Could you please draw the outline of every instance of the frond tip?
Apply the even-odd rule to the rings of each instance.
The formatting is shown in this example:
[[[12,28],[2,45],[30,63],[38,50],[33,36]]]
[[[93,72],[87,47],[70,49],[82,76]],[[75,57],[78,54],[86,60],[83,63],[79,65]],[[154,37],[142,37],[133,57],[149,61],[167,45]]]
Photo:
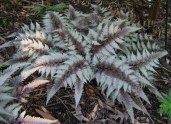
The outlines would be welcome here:
[[[24,86],[20,92],[20,94],[24,95],[29,93],[30,92],[35,88],[41,85],[45,84],[49,82],[49,80],[35,80],[30,83]]]

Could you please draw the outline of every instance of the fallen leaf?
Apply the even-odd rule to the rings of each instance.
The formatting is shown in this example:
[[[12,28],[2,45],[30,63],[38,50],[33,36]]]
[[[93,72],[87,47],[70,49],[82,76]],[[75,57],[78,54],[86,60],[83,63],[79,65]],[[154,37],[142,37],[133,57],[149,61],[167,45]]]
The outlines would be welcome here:
[[[54,120],[58,120],[55,124],[61,124],[59,121],[59,120],[54,117],[50,114],[42,111],[38,109],[35,109],[36,112],[40,115],[46,119]]]
[[[4,38],[0,36],[0,43],[4,43],[5,41],[5,39]]]
[[[95,120],[97,114],[98,104],[96,104],[92,111],[89,115],[89,119]]]
[[[85,87],[85,91],[86,95],[90,97],[95,96],[96,96],[94,90],[94,88],[90,85],[86,85]]]

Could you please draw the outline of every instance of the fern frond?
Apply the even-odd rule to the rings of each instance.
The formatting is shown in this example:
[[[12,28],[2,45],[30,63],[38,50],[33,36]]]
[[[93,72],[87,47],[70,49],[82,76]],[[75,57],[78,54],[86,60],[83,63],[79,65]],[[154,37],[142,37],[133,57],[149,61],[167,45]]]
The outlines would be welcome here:
[[[121,93],[121,98],[123,102],[126,107],[129,114],[133,123],[134,124],[134,114],[133,110],[132,101],[131,97],[126,93],[124,91],[120,91]]]
[[[19,80],[24,80],[29,77],[29,76],[35,72],[39,69],[43,67],[44,66],[37,66],[39,67],[30,68],[32,69],[23,70],[20,75],[19,78]]]
[[[46,32],[41,31],[37,31],[36,30],[35,35],[26,37],[31,40],[33,40],[37,42],[41,42],[44,46],[47,42],[46,39],[47,41],[47,34],[44,33]]]
[[[7,122],[8,119],[6,118],[3,117],[8,117],[12,114],[11,113],[7,111],[5,107],[8,106],[6,105],[16,99],[16,98],[11,92],[15,91],[16,88],[8,85],[8,83],[6,81],[12,73],[16,71],[13,67],[12,69],[12,66],[10,67],[5,70],[4,71],[4,72],[0,74],[0,76],[2,80],[1,80],[3,83],[0,82],[1,83],[0,88],[0,119],[1,123],[2,121],[7,123]]]
[[[69,14],[69,18],[70,20],[74,20],[78,17],[77,16],[75,9],[74,10],[73,6],[69,5],[69,12],[68,10]]]
[[[63,53],[67,53],[69,49],[66,43],[64,42],[65,38],[63,36],[61,39],[59,35],[55,35],[54,38],[55,36],[54,47],[52,48],[56,49],[57,52]]]
[[[14,54],[11,59],[5,62],[5,64],[9,65],[18,64],[24,62],[28,62],[29,56],[25,53],[17,52],[19,53]]]
[[[15,45],[14,42],[15,41],[9,41],[5,43],[1,45],[0,44],[0,49],[13,46]]]
[[[30,92],[35,88],[41,85],[45,84],[49,82],[49,80],[42,80],[38,79],[40,80],[35,80],[28,84],[23,87],[20,93],[21,94],[23,95],[21,96],[26,96],[24,95],[29,94],[29,92]]]
[[[98,37],[97,42],[101,45],[93,45],[92,47],[94,56],[95,55],[99,53],[102,54],[102,53],[106,53],[107,55],[114,54],[115,54],[114,48],[115,50],[120,49],[121,49],[121,43],[122,45],[124,41],[123,37],[127,35],[132,32],[134,32],[140,28],[127,26],[120,28],[118,27],[121,25],[123,21],[122,20],[118,20],[120,21],[113,23],[108,26],[109,25],[104,26],[104,28],[102,28],[103,31],[100,37],[100,40]],[[117,23],[120,24],[120,25],[116,25]]]
[[[41,57],[36,60],[34,65],[32,66],[35,67],[42,66],[42,68],[37,71],[41,72],[41,75],[45,74],[46,76],[46,77],[50,74],[52,78],[54,76],[59,66],[64,64],[64,63],[68,58],[69,57],[65,54],[55,53],[50,53],[50,55],[45,55]]]
[[[24,25],[22,28],[22,31],[20,32],[16,35],[16,39],[17,41],[21,41],[22,39],[31,38],[35,38],[41,41],[45,41],[46,39],[46,35],[44,31],[37,22],[35,26],[31,21],[30,25],[31,26],[29,26],[25,24]]]
[[[22,28],[24,32],[25,31],[31,30],[34,31],[38,31],[42,30],[42,29],[39,23],[35,22],[37,23],[35,25],[32,21],[30,24],[31,25],[28,25],[24,24]]]
[[[128,45],[127,45],[129,50],[132,51],[136,52],[137,50],[141,52],[145,49],[146,49],[151,52],[161,51],[162,50],[157,43],[157,41],[154,41],[153,37],[152,39],[152,36],[145,34],[133,34],[128,36],[125,38],[125,42],[126,41]]]
[[[45,16],[43,21],[46,29],[46,31],[52,32],[51,31],[61,28],[63,28],[64,25],[62,24],[65,24],[66,21],[62,14],[59,14],[59,12],[49,12],[51,11],[47,12],[47,14]]]
[[[103,12],[100,6],[94,5],[92,5],[92,6],[94,10],[97,15],[102,15],[103,13]]]
[[[84,40],[82,35],[78,31],[71,29],[73,30],[69,29],[61,29],[63,30],[59,30],[55,32],[56,36],[55,36],[57,41],[55,41],[55,48],[56,46],[59,50],[66,51],[73,51],[71,52],[75,51],[79,54],[83,56],[85,56],[86,52],[85,54],[85,48],[86,44]]]
[[[0,116],[0,121],[7,123],[8,123],[4,118]]]
[[[18,64],[11,66],[6,69],[1,73],[0,74],[0,87],[12,74],[16,71],[17,71],[20,66],[23,66],[21,65]]]
[[[15,99],[17,98],[15,97],[10,93],[12,92],[16,89],[14,87],[10,87],[6,85],[3,86],[0,86],[0,97],[1,95],[0,100],[0,119],[1,123],[2,121],[6,123],[8,123],[10,118],[12,114],[11,114],[10,110],[14,109],[15,105],[13,104],[14,107],[10,107],[9,106],[8,104],[14,100]],[[10,108],[7,109],[6,105],[7,106]],[[11,104],[10,106],[12,106]]]
[[[74,98],[75,96],[76,108],[78,106],[80,99],[82,95],[83,89],[84,84],[83,84],[78,76],[75,78],[77,78],[75,84],[75,94]]]
[[[1,105],[0,108],[0,113],[1,115],[5,114],[6,115],[10,115],[10,113],[5,110],[5,108],[6,104],[10,101],[4,101],[2,102],[1,100],[0,105]],[[1,117],[1,116],[0,115],[0,117]]]
[[[22,26],[22,31],[18,32],[14,32],[16,33],[12,36],[17,38],[13,39],[15,40],[8,41],[0,46],[0,49],[8,47],[14,46],[18,47],[20,41],[27,38],[35,38],[39,40],[39,41],[43,41],[46,40],[46,35],[38,23],[37,22],[35,26],[31,21],[30,26],[29,28],[29,26],[24,24],[23,28]],[[11,36],[10,36],[7,38],[11,38]]]
[[[143,103],[140,98],[134,97],[132,97],[132,100],[134,108],[138,109],[138,110],[142,111],[147,115],[149,116],[150,115],[147,110],[143,104]]]
[[[81,56],[76,56],[78,57],[75,57],[70,60],[68,60],[64,63],[68,64],[60,67],[59,67],[57,71],[57,75],[55,77],[55,83],[48,94],[47,99],[47,103],[50,99],[59,89],[61,87],[64,85],[66,87],[68,84],[71,88],[72,87],[75,85],[75,88],[77,88],[75,92],[76,93],[75,95],[79,96],[77,99],[76,97],[76,103],[78,103],[79,99],[79,98],[82,92],[82,88],[81,90],[80,88],[84,87],[81,85],[88,81],[91,79],[92,75],[92,71],[91,69]],[[81,82],[82,84],[80,84]]]
[[[20,109],[21,111],[22,105],[19,103],[14,103],[10,105],[9,105],[6,107],[5,108],[6,111],[10,113],[10,117],[9,115],[8,117],[7,120],[8,118],[8,123],[15,123],[16,121],[16,120],[20,114],[19,113]]]
[[[137,55],[134,55],[134,53],[131,54],[130,59],[129,57],[126,63],[132,67],[132,69],[136,70],[140,70],[143,75],[146,76],[147,79],[150,75],[149,76],[148,71],[156,72],[155,71],[153,68],[153,67],[157,67],[158,66],[157,64],[159,63],[158,60],[160,58],[166,55],[167,55],[167,51],[157,52],[153,52],[151,53],[145,49],[144,49],[141,54],[138,50],[137,53]]]
[[[116,90],[120,90],[122,87],[126,93],[128,91],[130,92],[132,88],[136,88],[138,84],[137,81],[138,81],[136,77],[133,72],[133,70],[131,70],[129,66],[125,65],[121,65],[123,64],[116,66],[113,61],[113,63],[105,62],[100,62],[95,65],[96,71],[96,79],[98,83],[102,86],[106,86],[109,90],[107,90],[108,97],[112,92],[112,91],[116,89]]]
[[[14,89],[14,87],[6,86],[0,86],[0,92],[6,92],[10,90]]]
[[[71,30],[73,31],[68,31],[67,34],[67,39],[66,39],[69,45],[70,43],[74,46],[75,52],[76,50],[78,54],[84,56],[86,55],[85,50],[85,45],[87,44],[84,44],[83,39],[83,37],[76,31],[75,31]]]
[[[17,118],[19,114],[19,112],[22,107],[20,103],[13,103],[15,104],[8,105],[5,109],[6,111],[11,113],[11,115],[15,118]]]
[[[45,45],[41,43],[38,39],[36,42],[33,38],[33,40],[28,38],[29,39],[25,39],[20,42],[20,49],[24,52],[28,52],[29,57],[30,56],[34,54],[35,56],[36,52],[38,54],[48,54],[49,48],[45,43]]]
[[[28,69],[23,71],[21,74],[22,79],[25,79],[35,72],[38,71],[42,74],[40,75],[45,75],[47,77],[49,75],[51,75],[51,79],[54,76],[59,66],[63,64],[67,59],[67,55],[66,54],[54,53],[49,54],[51,55],[46,55],[39,57],[41,58],[36,59],[34,64],[29,68]]]
[[[93,5],[92,3],[92,6],[94,10],[94,12],[93,13],[98,16],[104,17],[111,16],[111,13],[105,8],[103,8],[98,5]]]
[[[12,94],[6,93],[1,93],[0,101],[5,100],[11,100],[16,99],[10,95]]]
[[[22,77],[20,76],[17,76],[13,77],[10,81],[10,83],[11,81],[14,86],[22,82],[24,80],[20,78]]]

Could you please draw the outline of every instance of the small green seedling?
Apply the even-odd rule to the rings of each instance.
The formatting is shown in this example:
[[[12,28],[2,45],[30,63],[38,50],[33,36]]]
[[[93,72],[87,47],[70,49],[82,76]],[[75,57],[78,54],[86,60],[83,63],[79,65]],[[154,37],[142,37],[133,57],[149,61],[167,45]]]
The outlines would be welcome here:
[[[7,68],[8,66],[5,64],[0,64],[0,71],[1,71]]]
[[[35,5],[32,10],[32,11],[37,12],[39,17],[41,17],[45,15],[46,13],[46,11],[59,11],[59,12],[67,8],[67,5],[64,3],[58,3],[60,4],[52,5],[44,5],[46,6]]]
[[[159,113],[168,115],[168,116],[171,121],[171,90],[170,90],[167,95],[166,97],[162,98],[159,99],[160,104]]]
[[[7,30],[7,25],[8,27],[9,22],[7,18],[3,18],[5,19],[2,19],[2,26],[4,30]]]

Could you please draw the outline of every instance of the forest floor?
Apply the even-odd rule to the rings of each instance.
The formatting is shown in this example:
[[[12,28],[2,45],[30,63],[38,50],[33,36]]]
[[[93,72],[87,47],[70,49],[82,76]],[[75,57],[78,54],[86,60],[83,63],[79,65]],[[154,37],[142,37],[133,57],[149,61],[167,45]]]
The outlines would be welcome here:
[[[29,98],[29,102],[24,106],[27,110],[27,114],[32,115],[38,116],[42,116],[38,110],[46,110],[50,115],[59,120],[60,124],[79,124],[81,120],[87,124],[119,124],[123,120],[112,115],[118,113],[121,118],[125,119],[129,116],[125,113],[121,113],[117,108],[123,109],[122,105],[112,103],[111,101],[105,99],[101,93],[99,87],[97,86],[95,81],[93,81],[84,87],[84,92],[80,104],[75,111],[74,104],[74,100],[73,91],[70,89],[61,89],[49,103],[46,107],[46,86],[42,86],[32,92]],[[32,20],[33,22],[37,21],[40,22],[41,17],[39,17],[37,12],[33,11],[32,10],[36,4],[43,6],[46,4],[56,4],[60,1],[56,0],[46,1],[45,0],[43,4],[41,0],[34,1],[28,0],[15,0],[11,1],[1,0],[0,5],[0,44],[5,42],[7,36],[21,28],[24,23],[29,24]],[[145,105],[147,109],[150,114],[150,117],[142,114],[144,113],[135,110],[136,124],[152,124],[152,119],[155,124],[169,124],[168,119],[166,115],[160,115],[158,111],[160,105],[156,97],[152,94],[148,93],[151,105]],[[138,11],[136,12],[138,13],[132,12],[134,14],[131,19],[134,23],[135,22],[140,19],[140,23],[142,23],[146,29],[145,32],[152,34],[156,38],[160,40],[164,40],[164,13],[160,12],[155,20],[155,23],[153,24],[143,20],[139,15]],[[170,62],[167,66],[165,62],[161,61],[161,64],[170,71],[166,71],[165,69],[161,68],[158,69],[158,76],[156,76],[157,81],[156,81],[155,85],[159,90],[162,94],[166,94],[171,88],[171,69]],[[108,2],[104,4],[113,12],[113,14],[117,15],[119,11],[119,7],[124,7],[129,11],[136,10],[138,7],[138,5],[134,6],[130,6],[130,2],[121,4],[120,2]],[[90,4],[86,0],[81,2],[72,0],[68,0],[68,2],[80,10],[84,11],[88,8]],[[0,63],[2,63],[10,57],[14,50],[10,50],[0,50]],[[140,6],[139,11],[144,10],[144,17],[147,21],[146,17],[149,16],[148,10],[145,10],[145,6]],[[168,42],[170,42],[171,38],[171,25],[168,29],[169,38]],[[170,50],[168,43],[168,47],[169,54],[167,58],[171,63]],[[169,15],[169,19],[171,23],[171,15]],[[131,123],[127,121],[124,124]],[[90,120],[87,123],[86,120]],[[166,79],[164,82],[164,77]],[[117,121],[114,120],[117,119]]]

